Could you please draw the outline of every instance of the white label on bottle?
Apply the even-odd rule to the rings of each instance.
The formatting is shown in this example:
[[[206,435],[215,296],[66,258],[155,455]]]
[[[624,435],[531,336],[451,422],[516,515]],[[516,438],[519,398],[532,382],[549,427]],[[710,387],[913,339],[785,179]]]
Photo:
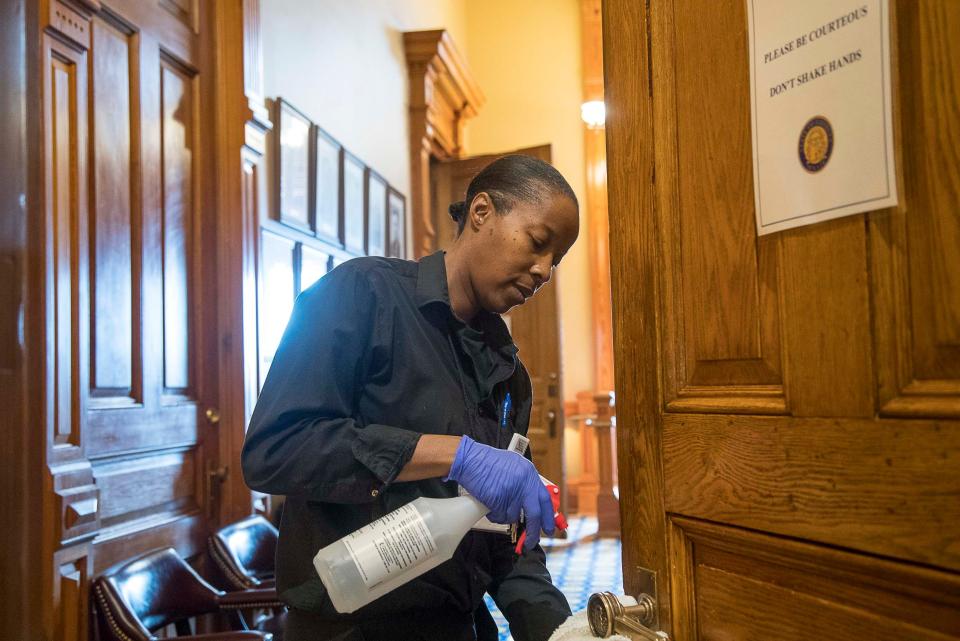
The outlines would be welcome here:
[[[421,514],[412,504],[407,504],[342,539],[368,589],[372,589],[384,581],[426,560],[437,552],[437,546]]]

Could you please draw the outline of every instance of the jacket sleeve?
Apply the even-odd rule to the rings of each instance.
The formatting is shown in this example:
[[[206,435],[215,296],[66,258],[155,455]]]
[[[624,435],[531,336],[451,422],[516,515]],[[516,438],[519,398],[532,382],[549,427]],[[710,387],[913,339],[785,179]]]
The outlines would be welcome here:
[[[512,636],[517,641],[547,641],[553,632],[572,614],[567,599],[553,583],[546,565],[545,554],[539,545],[521,555],[507,575],[494,581],[487,590],[509,623]]]
[[[372,359],[385,351],[374,347],[391,344],[376,334],[390,324],[376,322],[383,307],[369,276],[350,262],[332,271],[299,297],[257,402],[242,448],[242,465],[245,481],[253,490],[280,495],[304,495],[310,500],[339,503],[360,503],[372,501],[383,487],[391,483],[410,459],[421,435],[415,432],[381,424],[361,425],[352,417]]]

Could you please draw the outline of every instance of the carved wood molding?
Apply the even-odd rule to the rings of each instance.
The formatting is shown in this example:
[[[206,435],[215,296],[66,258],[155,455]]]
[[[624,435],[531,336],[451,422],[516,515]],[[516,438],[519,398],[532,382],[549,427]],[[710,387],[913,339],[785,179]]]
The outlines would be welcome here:
[[[431,156],[443,160],[458,158],[463,153],[463,127],[467,119],[475,116],[485,100],[463,57],[457,50],[448,32],[444,30],[404,32],[404,45],[408,69],[410,89],[409,109],[411,169],[411,213],[413,220],[413,251],[417,258],[432,252],[436,245],[436,231],[432,221],[429,178],[429,168]]]

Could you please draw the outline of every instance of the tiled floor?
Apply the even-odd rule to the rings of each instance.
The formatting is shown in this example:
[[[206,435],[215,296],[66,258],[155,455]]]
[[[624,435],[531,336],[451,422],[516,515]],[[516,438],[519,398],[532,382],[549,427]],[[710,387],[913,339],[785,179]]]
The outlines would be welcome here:
[[[554,582],[566,596],[574,613],[585,609],[590,595],[595,592],[612,591],[616,594],[622,594],[621,548],[620,539],[605,538],[596,538],[597,522],[595,517],[575,516],[570,519],[567,539],[543,540],[544,548],[547,554],[547,565]],[[512,641],[507,623],[488,595],[486,602],[498,625],[501,641]]]

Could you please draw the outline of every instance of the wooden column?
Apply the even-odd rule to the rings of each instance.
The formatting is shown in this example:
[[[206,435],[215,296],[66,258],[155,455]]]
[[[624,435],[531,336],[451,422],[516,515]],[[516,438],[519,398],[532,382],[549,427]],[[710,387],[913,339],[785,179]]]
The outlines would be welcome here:
[[[592,292],[592,307],[595,354],[595,388],[603,393],[614,389],[614,376],[609,243],[609,226],[607,200],[606,144],[604,126],[592,127],[584,125],[586,180],[585,202],[589,244],[588,251]],[[582,0],[582,41],[583,101],[604,101],[601,8],[601,0]]]
[[[474,116],[484,101],[483,95],[448,33],[444,29],[404,33],[404,39],[410,86],[409,121],[410,125],[411,185],[410,210],[413,222],[413,245],[414,257],[419,258],[436,250],[437,232],[433,220],[430,184],[430,162],[432,157],[442,160],[460,158],[463,150],[463,128],[467,119]]]
[[[219,395],[220,459],[225,467],[219,518],[221,523],[228,523],[258,511],[265,513],[269,511],[269,498],[251,492],[244,484],[240,468],[240,456],[245,430],[257,398],[256,292],[258,229],[261,204],[264,200],[260,192],[260,162],[266,150],[266,134],[272,127],[264,101],[259,0],[232,0],[219,4],[216,24],[218,129],[217,133],[218,177],[218,225],[221,241],[219,252],[219,324],[222,334],[219,369],[220,373]],[[237,60],[243,61],[242,73],[237,71]]]
[[[596,394],[597,416],[590,424],[596,435],[598,492],[596,500],[599,536],[620,537],[620,523],[619,500],[615,490],[617,483],[616,448],[616,420],[613,410],[613,393]]]

